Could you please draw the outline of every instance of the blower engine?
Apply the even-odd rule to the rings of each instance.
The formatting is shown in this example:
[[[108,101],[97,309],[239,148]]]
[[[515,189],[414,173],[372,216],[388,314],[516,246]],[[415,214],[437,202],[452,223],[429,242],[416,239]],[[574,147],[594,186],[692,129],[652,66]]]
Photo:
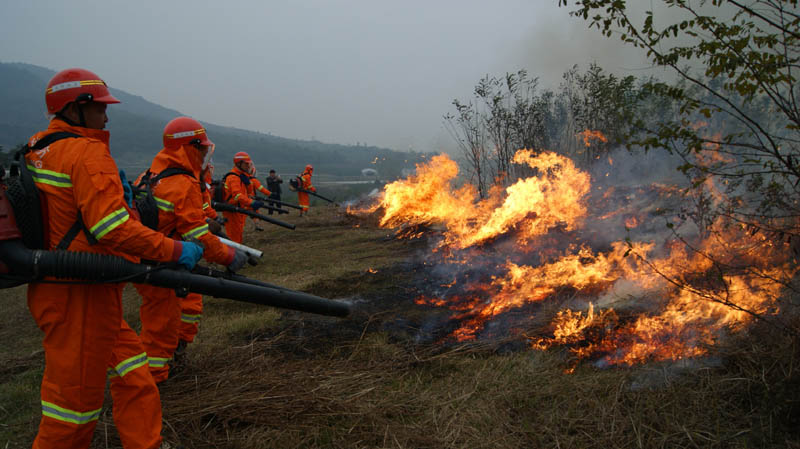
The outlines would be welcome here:
[[[217,297],[324,315],[343,317],[348,315],[350,310],[347,304],[288,289],[242,276],[198,266],[192,272],[164,265],[137,264],[116,256],[91,253],[43,249],[44,223],[41,212],[42,208],[37,189],[25,167],[20,167],[19,163],[13,163],[8,173],[0,166],[0,288],[8,288],[31,282],[48,282],[45,277],[84,283],[110,283],[129,282],[142,283],[173,289],[183,294],[191,292]]]

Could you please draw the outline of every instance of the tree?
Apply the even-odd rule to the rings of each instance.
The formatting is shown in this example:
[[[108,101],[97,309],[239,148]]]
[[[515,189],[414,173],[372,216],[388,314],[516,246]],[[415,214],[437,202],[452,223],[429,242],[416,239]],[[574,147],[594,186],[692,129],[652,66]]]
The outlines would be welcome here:
[[[444,116],[446,129],[456,141],[469,166],[471,178],[477,185],[480,197],[484,198],[487,193],[488,178],[486,136],[483,120],[483,116],[477,104],[472,102],[466,104],[454,99],[453,104],[457,111],[455,115],[449,113]]]
[[[797,100],[796,75],[799,69],[800,15],[796,0],[718,0],[708,1],[664,0],[660,2],[673,12],[681,13],[682,19],[657,28],[654,12],[648,11],[642,24],[635,23],[624,1],[615,0],[559,0],[560,7],[572,3],[576,8],[570,14],[582,17],[606,36],[618,36],[623,42],[645,50],[654,64],[672,69],[682,82],[675,84],[652,82],[647,86],[650,91],[675,100],[679,106],[680,115],[651,127],[641,126],[646,131],[631,142],[649,148],[663,148],[681,155],[686,162],[682,169],[693,178],[697,187],[710,178],[721,180],[731,200],[719,208],[718,213],[759,229],[797,234],[797,230],[800,141],[800,107]],[[718,156],[708,160],[709,152]]]
[[[705,234],[715,237],[720,246],[713,251],[698,249],[685,239],[686,246],[711,263],[712,269],[692,275],[694,280],[705,279],[706,287],[695,288],[687,275],[666,278],[676,285],[703,297],[765,320],[766,316],[730,299],[730,275],[743,273],[761,285],[769,284],[792,288],[791,279],[794,268],[778,274],[769,266],[759,266],[758,258],[742,257],[740,241],[733,241],[721,231],[749,229],[753,232],[761,231],[766,238],[759,247],[748,248],[748,255],[773,252],[780,245],[771,245],[775,238],[798,233],[798,199],[800,143],[800,110],[797,99],[796,74],[799,70],[800,14],[796,0],[662,0],[658,3],[681,17],[657,27],[654,11],[647,11],[641,24],[636,23],[623,0],[559,0],[559,6],[576,6],[571,14],[582,17],[608,37],[617,36],[625,43],[645,50],[654,65],[669,68],[678,76],[678,83],[651,82],[646,86],[649,91],[675,101],[678,114],[655,123],[636,122],[639,133],[630,136],[629,145],[642,145],[647,149],[664,149],[681,156],[685,162],[681,168],[693,181],[694,220]],[[781,325],[798,336],[800,331],[790,325]],[[778,302],[780,292],[770,294],[762,292]]]
[[[574,126],[578,133],[585,130],[603,133],[604,140],[596,140],[582,152],[588,162],[605,156],[613,148],[625,142],[635,117],[641,98],[641,91],[635,86],[636,78],[632,76],[621,78],[606,73],[596,63],[592,63],[584,74],[579,74],[577,65],[563,75],[562,89],[565,93]]]

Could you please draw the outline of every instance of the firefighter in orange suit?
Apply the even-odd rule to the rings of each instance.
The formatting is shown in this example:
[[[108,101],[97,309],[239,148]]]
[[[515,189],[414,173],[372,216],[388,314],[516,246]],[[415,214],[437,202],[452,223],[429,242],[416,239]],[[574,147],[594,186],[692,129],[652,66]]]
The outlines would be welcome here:
[[[264,206],[263,202],[249,198],[252,193],[250,189],[250,175],[253,165],[250,156],[245,152],[237,152],[233,158],[234,166],[230,175],[225,176],[223,180],[224,197],[227,203],[241,208],[257,210]],[[225,225],[226,231],[231,240],[241,244],[246,216],[238,213],[228,212],[222,212],[227,220]]]
[[[106,381],[110,380],[114,420],[124,448],[155,448],[161,444],[161,408],[158,390],[147,368],[147,358],[139,339],[122,317],[121,284],[59,284],[34,282],[28,286],[28,304],[31,314],[44,334],[45,367],[41,388],[42,416],[33,448],[88,448],[103,404]],[[78,136],[55,141],[42,149],[29,152],[26,157],[37,187],[44,198],[48,248],[116,255],[136,261],[141,258],[165,262],[177,262],[190,269],[203,254],[200,245],[176,241],[146,227],[131,217],[117,167],[109,152],[109,133],[103,129],[107,120],[106,105],[119,102],[96,74],[84,69],[67,69],[55,74],[46,87],[45,100],[51,120],[48,129],[33,135],[28,145],[56,132],[69,132]]]
[[[213,144],[209,139],[203,126],[197,121],[189,117],[180,117],[168,122],[163,133],[163,148],[155,157],[148,171],[136,181],[138,185],[145,176],[154,177],[168,169],[183,169],[185,173],[162,178],[152,186],[152,192],[158,206],[158,231],[166,235],[176,235],[184,240],[199,241],[204,248],[204,258],[209,261],[227,266],[234,271],[242,267],[247,260],[246,254],[225,245],[210,232],[203,209],[200,174],[207,165],[213,152]],[[178,345],[181,325],[181,302],[173,289],[142,285],[136,285],[142,297],[140,312],[142,327],[140,336],[147,355],[151,373],[157,384],[168,378],[169,370],[168,362]]]
[[[267,188],[263,186],[257,178],[257,171],[254,165],[251,164],[252,169],[249,175],[250,180],[249,189],[251,197],[255,197],[258,192],[268,197],[272,194]],[[256,218],[251,218],[257,231],[263,231],[263,228],[260,227]]]
[[[176,359],[182,356],[188,343],[193,342],[198,331],[203,309],[202,295],[195,293],[190,293],[180,299],[181,316],[180,317],[179,341],[174,356]],[[218,215],[211,205],[210,186],[212,180],[214,167],[210,162],[204,171],[201,174],[201,190],[203,197],[203,209],[206,221],[212,234],[225,237],[221,224],[217,221]]]
[[[298,184],[301,189],[316,192],[315,187],[311,183],[311,179],[313,171],[312,165],[307,165],[303,173],[298,178]],[[302,208],[299,215],[303,216],[308,214],[309,207],[310,203],[309,198],[309,194],[298,190],[298,203]]]

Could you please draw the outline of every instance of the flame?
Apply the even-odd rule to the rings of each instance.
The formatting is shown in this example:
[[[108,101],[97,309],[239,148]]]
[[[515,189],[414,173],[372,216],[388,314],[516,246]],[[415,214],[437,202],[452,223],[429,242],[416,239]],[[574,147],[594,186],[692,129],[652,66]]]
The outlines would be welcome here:
[[[590,176],[577,169],[570,159],[552,152],[536,154],[529,150],[519,150],[513,160],[515,164],[525,165],[541,175],[522,179],[504,189],[493,189],[487,199],[480,199],[475,188],[470,183],[456,189],[452,187],[458,172],[458,165],[445,155],[436,155],[429,163],[417,165],[416,175],[386,185],[380,201],[367,209],[349,211],[353,213],[370,213],[383,208],[384,214],[380,221],[381,227],[402,228],[439,224],[445,227],[443,245],[456,249],[465,249],[513,231],[522,244],[562,224],[567,231],[579,225],[587,210],[581,199],[589,192]]]
[[[415,303],[452,309],[457,326],[449,337],[459,341],[481,337],[492,321],[513,311],[529,321],[538,314],[552,313],[545,330],[530,338],[532,348],[543,350],[556,346],[566,346],[577,360],[590,359],[605,365],[630,365],[651,360],[675,360],[703,355],[721,336],[744,328],[756,314],[777,313],[777,299],[781,292],[781,280],[790,278],[797,269],[786,258],[785,244],[773,242],[762,235],[749,233],[746,227],[718,218],[699,237],[685,241],[668,234],[660,244],[644,232],[654,227],[657,219],[664,230],[664,217],[646,212],[663,200],[684,201],[679,187],[657,184],[635,188],[609,187],[602,193],[592,193],[589,175],[576,168],[570,159],[551,152],[536,153],[521,149],[512,160],[531,173],[505,188],[493,188],[483,200],[470,183],[455,187],[459,166],[445,155],[434,156],[428,163],[418,165],[415,176],[386,185],[377,203],[352,212],[366,214],[382,211],[380,226],[400,229],[396,235],[437,236],[434,264],[447,265],[463,275],[437,285],[447,293],[417,297]],[[606,220],[620,216],[619,225],[650,238],[609,241],[597,252],[581,236],[593,236],[596,231],[583,229],[588,220]],[[725,201],[725,192],[709,179],[701,184],[712,201]],[[611,229],[612,223],[602,221],[600,233]],[[573,307],[586,304],[580,311]],[[595,136],[587,130],[583,136]]]
[[[607,143],[608,139],[598,130],[588,130],[588,129],[577,134],[580,136],[583,138],[584,144],[587,148],[591,146],[591,139],[598,140],[603,143]]]

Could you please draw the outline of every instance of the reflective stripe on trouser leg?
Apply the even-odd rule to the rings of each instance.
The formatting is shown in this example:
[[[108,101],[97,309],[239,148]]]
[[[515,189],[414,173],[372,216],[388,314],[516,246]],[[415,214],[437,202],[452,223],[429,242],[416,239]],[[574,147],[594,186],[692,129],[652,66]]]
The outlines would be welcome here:
[[[102,408],[106,381],[106,370],[122,322],[121,289],[120,285],[65,285],[32,283],[28,289],[28,305],[35,322],[44,333],[45,367],[41,388],[42,416],[33,448],[85,448],[90,445],[95,427]]]
[[[146,354],[139,338],[133,330],[124,321],[112,355],[111,369],[116,373],[110,378],[110,389],[113,402],[113,417],[123,448],[147,448],[158,447],[161,442],[162,419],[159,391],[150,373]]]
[[[180,319],[180,304],[174,290],[144,285],[135,285],[142,298],[142,303],[140,307],[140,316],[142,324],[141,337],[142,344],[147,354],[150,371],[156,383],[167,379],[169,369],[167,362],[172,356],[178,342]]]
[[[180,298],[181,308],[181,319],[179,339],[188,342],[193,342],[199,327],[199,323],[202,317],[203,306],[202,295],[195,293],[189,293],[186,297]]]

